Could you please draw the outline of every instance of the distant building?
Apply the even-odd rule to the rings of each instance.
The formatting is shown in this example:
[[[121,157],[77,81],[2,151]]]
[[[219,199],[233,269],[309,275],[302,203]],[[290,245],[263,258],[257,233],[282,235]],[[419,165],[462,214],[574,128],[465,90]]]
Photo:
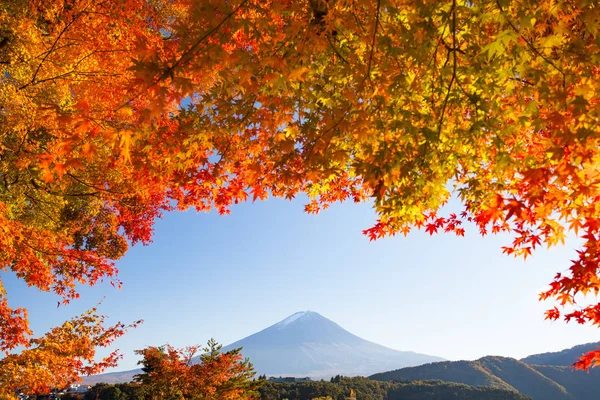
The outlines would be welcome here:
[[[72,384],[68,387],[66,391],[68,393],[74,393],[81,394],[85,393],[89,390],[90,386],[88,385],[74,384]]]
[[[296,382],[300,382],[311,381],[311,378],[307,377],[302,378],[290,377],[277,377],[279,378],[273,377],[269,377],[268,380],[270,382],[281,383],[285,383],[289,382],[293,383]]]

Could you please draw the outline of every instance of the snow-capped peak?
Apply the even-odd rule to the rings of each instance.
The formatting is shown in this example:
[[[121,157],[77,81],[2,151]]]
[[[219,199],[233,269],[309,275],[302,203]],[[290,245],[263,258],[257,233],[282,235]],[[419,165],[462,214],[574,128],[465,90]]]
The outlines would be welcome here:
[[[277,327],[282,328],[301,318],[308,316],[315,313],[311,311],[302,311],[300,312],[294,313],[294,314],[288,317],[276,324]]]

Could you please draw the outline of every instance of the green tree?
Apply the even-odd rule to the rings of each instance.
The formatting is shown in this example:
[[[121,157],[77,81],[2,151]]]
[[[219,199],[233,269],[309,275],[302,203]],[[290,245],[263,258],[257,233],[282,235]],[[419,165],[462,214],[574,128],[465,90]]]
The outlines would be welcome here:
[[[110,386],[100,391],[98,398],[98,400],[129,400],[129,398],[127,394],[122,392],[119,387],[111,386]]]

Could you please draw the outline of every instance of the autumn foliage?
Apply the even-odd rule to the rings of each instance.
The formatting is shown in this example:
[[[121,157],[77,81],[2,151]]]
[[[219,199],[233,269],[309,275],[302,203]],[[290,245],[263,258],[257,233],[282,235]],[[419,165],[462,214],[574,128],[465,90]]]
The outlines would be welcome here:
[[[143,366],[143,373],[135,376],[135,381],[141,383],[140,391],[146,400],[178,400],[183,399],[228,400],[251,399],[258,396],[256,390],[263,382],[251,380],[255,374],[252,366],[247,359],[243,359],[239,349],[226,352],[221,352],[221,346],[211,339],[205,348],[194,346],[178,349],[168,345],[160,347],[149,347],[135,352],[144,357],[140,362]]]
[[[67,387],[71,383],[78,381],[80,376],[95,374],[102,371],[107,367],[114,366],[121,356],[117,351],[112,351],[109,355],[98,360],[96,353],[97,348],[109,346],[115,339],[123,335],[127,329],[136,325],[126,326],[120,323],[105,328],[103,324],[105,317],[97,314],[96,309],[92,309],[53,329],[40,338],[33,339],[27,344],[27,348],[16,354],[11,354],[0,360],[0,399],[11,398],[17,389],[29,394],[48,394],[51,389]]]
[[[372,199],[380,220],[364,232],[371,240],[423,227],[429,233],[448,232],[463,236],[465,223],[474,224],[482,235],[509,231],[515,240],[503,249],[504,253],[527,258],[537,247],[561,244],[569,232],[584,241],[569,269],[557,275],[540,298],[558,302],[546,317],[600,326],[600,304],[579,297],[600,292],[600,127],[600,35],[600,9],[592,0],[514,2],[505,0],[469,1],[339,0],[234,0],[230,1],[146,0],[7,0],[0,7],[0,269],[13,272],[31,286],[58,294],[65,303],[77,297],[76,285],[107,279],[119,286],[115,264],[130,244],[150,242],[153,222],[165,210],[193,208],[227,213],[231,204],[273,196],[291,198],[302,192],[311,197],[306,212],[317,212],[336,201]],[[0,349],[7,350],[31,343],[26,311],[9,303],[0,281]],[[445,215],[440,210],[453,194],[464,204],[462,212]],[[584,356],[576,367],[587,368],[600,362],[600,350]]]

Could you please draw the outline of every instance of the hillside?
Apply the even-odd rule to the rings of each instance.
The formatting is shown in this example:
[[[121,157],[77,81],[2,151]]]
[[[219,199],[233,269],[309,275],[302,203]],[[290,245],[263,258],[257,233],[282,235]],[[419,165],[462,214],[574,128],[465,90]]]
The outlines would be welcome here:
[[[396,385],[388,394],[387,400],[427,400],[431,399],[458,400],[528,400],[532,398],[522,394],[510,391],[487,387],[476,387],[458,383],[450,383],[438,381],[417,381]]]
[[[520,360],[526,364],[544,365],[569,366],[576,362],[581,355],[592,350],[597,350],[600,346],[600,342],[596,342],[594,343],[589,343],[576,346],[571,348],[556,352],[551,352],[539,354],[531,355]]]
[[[577,400],[591,400],[600,398],[600,368],[593,368],[588,372],[584,371],[574,370],[570,367],[566,366],[538,365],[532,365],[533,368],[562,386]]]
[[[475,387],[457,383],[447,383],[439,381],[392,382],[382,382],[359,377],[355,378],[340,378],[332,382],[315,381],[311,382],[285,383],[266,383],[260,390],[262,400],[303,400],[324,397],[330,397],[334,400],[343,400],[348,397],[351,389],[356,391],[357,399],[382,400],[429,400],[434,399],[453,400],[527,400],[531,398],[515,392],[486,387]]]
[[[499,389],[519,392],[538,400],[574,400],[573,396],[569,394],[566,388],[546,376],[531,366],[512,358],[488,356],[475,361],[441,362],[423,365],[416,367],[405,368],[373,375],[369,378],[382,381],[405,380],[411,381],[432,379],[448,382],[455,382],[475,386],[485,386]]]

